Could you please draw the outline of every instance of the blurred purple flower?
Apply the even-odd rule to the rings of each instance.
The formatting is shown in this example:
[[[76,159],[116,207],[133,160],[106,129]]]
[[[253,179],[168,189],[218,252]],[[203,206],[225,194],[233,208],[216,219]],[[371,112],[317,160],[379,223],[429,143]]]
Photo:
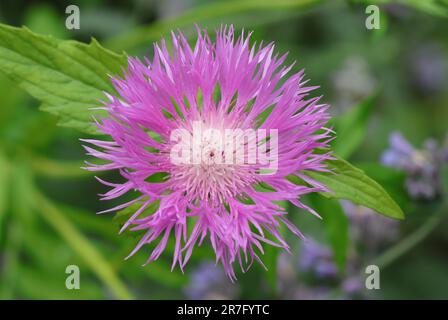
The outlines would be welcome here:
[[[423,94],[430,95],[437,93],[441,93],[447,86],[447,65],[444,53],[442,49],[434,45],[428,44],[430,45],[423,45],[416,50],[411,57],[411,69],[412,79],[417,89]]]
[[[349,296],[352,295],[358,295],[364,289],[363,284],[363,280],[358,276],[352,276],[345,279],[342,284],[342,290],[345,294]]]
[[[239,292],[239,289],[237,285],[228,281],[224,272],[219,266],[212,262],[209,261],[203,262],[192,272],[189,283],[185,288],[184,291],[187,297],[194,300],[199,299],[232,299],[236,298]]]
[[[360,244],[373,251],[378,249],[378,248],[395,240],[399,237],[399,221],[388,218],[380,215],[368,208],[356,205],[348,201],[342,200],[341,204],[350,221],[350,229],[353,242]]]
[[[390,148],[388,149],[382,154],[381,161],[384,165],[408,171],[414,170],[416,165],[413,159],[413,155],[416,153],[416,149],[405,139],[401,133],[397,132],[393,132],[389,138]]]
[[[305,270],[300,267],[300,259],[297,265],[297,256],[285,253],[281,253],[279,256],[277,265],[278,281],[278,287],[279,297],[283,299],[297,299],[301,300],[320,299],[325,299],[331,291],[331,287],[325,284],[324,285],[320,284],[318,285],[308,284],[306,278],[298,279],[302,277]],[[314,267],[311,263],[310,265],[305,267],[306,271],[314,271],[309,269]],[[327,279],[321,279],[323,283]]]
[[[303,243],[299,261],[299,270],[306,272],[310,272],[314,274],[317,278],[331,278],[336,277],[338,271],[336,266],[333,260],[333,255],[330,249],[311,240],[309,240]]]
[[[406,187],[411,197],[418,199],[433,199],[441,193],[441,171],[442,165],[448,161],[448,144],[446,141],[444,146],[440,147],[434,139],[430,139],[426,140],[422,149],[415,149],[399,132],[395,132],[390,135],[390,147],[381,155],[381,161],[384,165],[402,170],[407,173]]]
[[[302,242],[298,257],[286,254],[280,254],[278,262],[278,276],[279,292],[281,292],[281,298],[288,299],[301,299],[305,300],[316,299],[349,299],[363,295],[363,285],[360,278],[348,275],[358,274],[359,271],[355,256],[350,255],[347,262],[347,277],[339,273],[333,259],[332,251],[327,247],[313,240]]]
[[[323,286],[319,286],[311,287],[302,285],[298,285],[292,293],[291,297],[289,298],[296,300],[320,300],[327,299],[329,296],[331,292],[331,288],[329,287]]]

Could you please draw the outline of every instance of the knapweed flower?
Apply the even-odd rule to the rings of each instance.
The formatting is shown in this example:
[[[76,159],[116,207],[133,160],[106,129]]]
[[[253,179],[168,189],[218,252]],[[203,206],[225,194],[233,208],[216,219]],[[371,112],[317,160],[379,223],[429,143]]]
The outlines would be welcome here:
[[[212,41],[206,31],[198,30],[196,43],[192,48],[182,34],[172,33],[171,54],[165,41],[154,45],[153,60],[129,58],[127,70],[123,77],[111,78],[118,95],[108,94],[104,106],[110,116],[97,120],[98,130],[111,138],[106,141],[96,140],[85,140],[96,148],[86,147],[88,154],[108,162],[101,165],[89,164],[88,170],[118,170],[124,180],[121,184],[99,180],[112,189],[101,196],[106,200],[119,197],[131,191],[138,191],[136,199],[106,211],[120,210],[131,205],[139,207],[122,228],[146,231],[131,255],[147,244],[156,245],[147,262],[157,259],[164,250],[172,233],[174,253],[173,268],[177,263],[182,270],[197,246],[208,240],[216,254],[216,261],[221,262],[226,273],[232,279],[236,278],[233,265],[237,260],[244,272],[255,260],[262,264],[263,243],[289,249],[279,231],[280,223],[284,224],[297,236],[302,236],[296,227],[286,219],[287,213],[280,203],[288,202],[314,213],[299,200],[303,194],[327,190],[324,186],[309,178],[304,171],[327,171],[324,161],[332,156],[317,150],[327,147],[332,133],[325,126],[329,118],[327,105],[319,103],[321,97],[309,98],[308,93],[317,87],[305,86],[304,71],[290,75],[292,66],[283,65],[287,55],[274,54],[274,44],[249,44],[250,34],[235,37],[233,27],[216,30],[216,41]],[[292,174],[304,183],[291,183]]]

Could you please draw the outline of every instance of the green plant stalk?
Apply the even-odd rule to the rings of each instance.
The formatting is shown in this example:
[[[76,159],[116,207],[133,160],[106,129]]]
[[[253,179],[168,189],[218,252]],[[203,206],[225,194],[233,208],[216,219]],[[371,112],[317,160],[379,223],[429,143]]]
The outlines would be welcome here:
[[[70,222],[52,203],[52,202],[37,190],[35,190],[35,203],[37,211],[41,214],[42,218],[53,227],[60,236],[71,246],[74,251],[80,255],[91,269],[106,286],[112,291],[116,298],[128,300],[135,298],[133,296],[116,274],[114,270],[102,256],[90,243]]]
[[[41,175],[49,177],[60,178],[75,178],[80,177],[91,176],[94,174],[90,171],[84,170],[82,169],[83,163],[80,161],[59,161],[33,155],[32,158],[31,165],[34,172]]]
[[[445,214],[448,213],[448,202],[444,202],[438,211],[429,218],[415,231],[399,242],[394,246],[387,250],[376,258],[374,260],[371,264],[377,265],[382,270],[390,265],[408,252],[413,248],[426,239],[445,217]],[[341,293],[341,289],[331,291],[327,296],[327,299],[336,299]],[[360,270],[359,275],[361,277],[365,276],[364,272]]]
[[[17,272],[19,264],[19,253],[21,245],[22,239],[21,231],[17,224],[16,225],[15,220],[9,228],[8,236],[6,242],[4,253],[4,266],[2,272],[1,278],[0,295],[0,299],[13,299],[16,285],[16,280],[18,276]]]
[[[418,229],[395,245],[386,251],[374,260],[373,264],[377,265],[381,269],[388,266],[411,250],[413,248],[424,240],[439,224],[445,217],[446,212],[448,212],[448,203],[444,202],[438,211],[425,221],[425,223],[418,228]]]

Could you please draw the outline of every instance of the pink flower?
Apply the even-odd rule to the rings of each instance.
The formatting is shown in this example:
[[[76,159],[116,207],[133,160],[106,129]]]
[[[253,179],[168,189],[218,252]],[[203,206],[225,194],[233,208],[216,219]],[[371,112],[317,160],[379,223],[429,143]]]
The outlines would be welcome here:
[[[234,264],[237,260],[244,272],[256,260],[262,265],[263,243],[289,249],[278,229],[283,222],[296,236],[303,237],[297,228],[286,219],[287,212],[278,202],[289,202],[318,215],[300,201],[301,195],[326,190],[324,186],[306,176],[303,171],[328,171],[323,161],[332,157],[315,150],[327,147],[331,131],[325,127],[329,117],[327,105],[319,104],[320,97],[308,99],[308,93],[317,87],[305,87],[304,72],[290,74],[291,66],[283,66],[287,54],[280,57],[274,53],[274,44],[249,46],[250,35],[241,35],[235,40],[233,26],[216,31],[216,41],[212,43],[206,31],[198,30],[198,40],[192,49],[182,34],[172,34],[172,54],[168,51],[165,41],[154,47],[154,59],[143,62],[135,58],[129,58],[128,70],[123,78],[112,78],[119,96],[108,95],[104,107],[110,115],[97,121],[98,130],[110,137],[110,141],[82,140],[94,145],[96,149],[86,146],[87,154],[109,162],[102,165],[89,164],[89,171],[118,170],[125,181],[116,184],[97,179],[112,189],[101,197],[105,200],[116,198],[134,190],[140,195],[132,201],[106,211],[117,211],[137,202],[139,208],[122,227],[147,231],[130,256],[146,244],[158,242],[147,262],[157,259],[164,250],[171,235],[175,238],[173,268],[177,263],[182,270],[191,256],[196,245],[209,241],[228,276],[235,280]],[[243,143],[237,144],[234,139],[233,149],[221,149],[229,142],[223,138],[227,132],[238,132],[243,135]],[[180,132],[192,139],[186,143],[172,138]],[[175,147],[181,147],[182,161],[173,161]],[[300,186],[286,178],[292,175],[299,177],[304,183]],[[213,129],[219,139],[204,135],[206,129]],[[242,154],[244,161],[236,162],[232,155]],[[144,212],[150,205],[156,210],[151,215]],[[199,126],[203,135],[197,136],[195,130]],[[255,161],[247,160],[255,154]],[[218,146],[216,141],[226,141]]]

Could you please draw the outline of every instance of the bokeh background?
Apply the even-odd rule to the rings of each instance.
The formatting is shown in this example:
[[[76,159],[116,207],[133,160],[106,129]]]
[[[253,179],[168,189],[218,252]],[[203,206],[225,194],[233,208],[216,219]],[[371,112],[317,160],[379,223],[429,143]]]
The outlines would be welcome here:
[[[335,143],[335,149],[376,179],[391,193],[406,213],[405,221],[395,221],[346,202],[306,200],[332,220],[329,233],[328,227],[302,210],[289,208],[290,217],[309,239],[306,243],[290,237],[291,255],[268,249],[265,259],[269,272],[256,265],[246,274],[238,274],[238,281],[232,284],[214,264],[212,252],[206,246],[196,251],[184,274],[178,270],[170,271],[170,251],[146,267],[141,267],[149,251],[143,250],[129,261],[123,261],[137,240],[130,234],[118,235],[121,216],[94,214],[114,204],[99,202],[97,194],[106,190],[89,172],[81,170],[85,156],[79,139],[87,135],[68,128],[58,127],[54,117],[38,110],[39,103],[0,74],[0,299],[195,299],[218,298],[337,299],[448,299],[448,248],[446,187],[448,180],[446,165],[448,158],[448,2],[444,0],[407,0],[399,1],[231,0],[209,1],[201,0],[59,1],[3,0],[0,4],[0,22],[16,26],[26,26],[35,32],[60,38],[87,41],[93,36],[109,49],[139,56],[152,55],[151,43],[159,40],[173,29],[180,29],[194,42],[194,22],[211,31],[223,24],[234,24],[237,29],[253,30],[253,41],[275,41],[277,50],[289,53],[288,62],[296,61],[295,70],[305,68],[310,83],[321,86],[318,91],[331,106],[338,138]],[[381,289],[368,291],[365,286],[365,266],[377,264],[381,271]],[[65,9],[68,4],[77,4],[81,12],[81,30],[67,30]],[[67,265],[78,265],[81,273],[81,290],[67,290],[65,286]],[[380,30],[366,30],[366,6],[370,3],[379,4],[380,14]],[[345,252],[346,259],[340,259],[341,250]],[[119,178],[109,173],[108,180]]]

